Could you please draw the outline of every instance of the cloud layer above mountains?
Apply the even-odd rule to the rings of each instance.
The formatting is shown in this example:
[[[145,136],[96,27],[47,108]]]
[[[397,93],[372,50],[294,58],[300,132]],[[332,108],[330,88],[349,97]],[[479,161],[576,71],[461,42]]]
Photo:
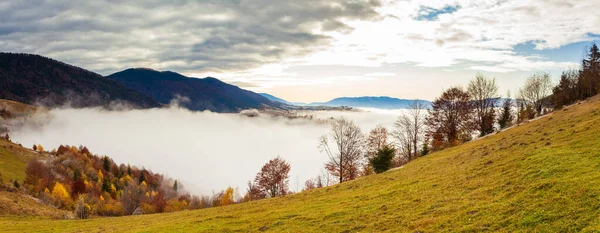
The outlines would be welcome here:
[[[433,83],[443,83],[441,76],[451,78],[481,72],[516,76],[518,72],[558,71],[569,68],[576,68],[583,52],[583,45],[566,51],[558,51],[560,56],[548,57],[545,51],[555,51],[563,46],[581,42],[591,43],[600,33],[600,14],[596,13],[600,3],[595,0],[568,1],[558,0],[457,0],[453,1],[429,0],[405,1],[401,0],[307,1],[234,0],[114,1],[86,1],[74,3],[66,0],[47,1],[36,0],[32,1],[5,1],[0,4],[0,51],[38,53],[95,71],[106,75],[130,67],[148,67],[160,70],[171,70],[191,76],[203,77],[211,75],[256,91],[266,91],[292,101],[323,101],[343,94],[343,90],[335,84],[347,83],[363,92],[356,95],[375,94],[375,90],[360,88],[370,81],[384,82],[382,91],[392,92],[392,86],[399,87],[402,79],[419,77],[428,79]],[[316,99],[301,99],[290,87],[320,86],[328,90],[314,95]],[[436,75],[432,76],[419,69],[436,69]],[[532,50],[521,50],[520,45],[532,45]],[[394,97],[431,98],[433,96],[401,96]],[[385,77],[368,75],[374,73],[388,73]],[[411,88],[398,87],[405,92],[411,92]],[[343,74],[345,70],[353,70],[352,74]],[[418,90],[423,94],[429,90]]]

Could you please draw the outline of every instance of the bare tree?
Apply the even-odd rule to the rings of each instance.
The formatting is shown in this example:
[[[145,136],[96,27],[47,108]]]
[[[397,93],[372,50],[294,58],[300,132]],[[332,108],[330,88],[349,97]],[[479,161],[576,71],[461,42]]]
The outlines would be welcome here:
[[[523,98],[526,101],[527,105],[531,106],[538,114],[542,114],[542,110],[544,103],[545,99],[549,96],[552,90],[552,82],[549,73],[537,73],[529,77],[526,81],[524,86],[519,91],[519,96]]]
[[[392,136],[397,140],[399,150],[399,154],[407,160],[412,160],[413,155],[412,150],[413,152],[413,146],[411,138],[412,138],[413,126],[411,120],[407,114],[402,114],[404,115],[399,116],[395,123],[394,122],[395,129],[392,133]]]
[[[475,79],[470,81],[467,90],[473,101],[474,108],[476,117],[476,123],[480,132],[480,136],[484,136],[494,131],[495,112],[494,108],[498,99],[498,87],[496,84],[495,79],[491,79],[485,78],[482,74],[478,74]]]
[[[420,143],[423,141],[425,130],[427,108],[427,104],[423,101],[419,100],[414,100],[409,106],[407,113],[400,116],[395,123],[395,129],[392,135],[399,142],[400,153],[404,155],[408,160],[412,160],[418,156]]]
[[[424,129],[426,121],[426,114],[428,106],[424,101],[420,100],[414,100],[409,106],[408,116],[412,123],[411,134],[411,139],[413,147],[413,158],[417,157],[418,153],[419,143],[423,141],[424,135]]]
[[[377,127],[371,130],[367,139],[366,152],[366,154],[368,158],[372,158],[377,152],[380,149],[385,145],[387,144],[388,133],[386,128],[380,125],[377,126]]]
[[[319,140],[319,149],[327,154],[330,160],[324,167],[334,176],[338,177],[340,183],[348,180],[352,180],[358,177],[360,168],[364,159],[364,137],[359,127],[352,122],[344,118],[340,118],[333,121],[331,125],[332,134],[331,135],[336,145],[335,151],[329,145],[329,138],[327,135],[323,135]]]

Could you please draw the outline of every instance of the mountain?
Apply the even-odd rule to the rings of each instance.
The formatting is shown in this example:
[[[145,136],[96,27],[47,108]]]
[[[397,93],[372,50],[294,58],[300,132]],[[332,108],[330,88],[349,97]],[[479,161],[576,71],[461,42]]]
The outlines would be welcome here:
[[[156,71],[151,69],[141,68],[132,68],[109,75],[108,78],[115,80],[130,88],[145,94],[164,104],[169,104],[172,100],[182,97],[180,105],[191,110],[208,110],[216,112],[237,112],[244,109],[255,108],[279,108],[284,104],[274,102],[258,94],[221,81],[215,78],[210,77],[204,78],[195,78],[187,77],[177,73],[169,71]]]
[[[277,102],[278,102],[286,104],[291,105],[294,104],[287,101],[280,98],[274,96],[267,93],[258,93],[262,96],[272,101]]]
[[[161,214],[140,215],[135,217],[93,218],[83,221],[45,219],[42,225],[38,217],[22,217],[0,216],[0,231],[17,231],[21,232],[40,231],[75,232],[82,229],[102,231],[109,226],[111,231],[152,232],[156,231],[245,232],[525,232],[599,232],[600,176],[598,169],[600,162],[600,116],[600,95],[588,100],[480,139],[432,153],[414,160],[400,168],[327,187],[302,192],[286,196],[220,207]]]
[[[401,99],[384,96],[377,97],[373,96],[353,97],[341,97],[325,102],[302,103],[296,102],[289,102],[280,98],[274,96],[267,93],[259,93],[263,96],[267,98],[272,101],[278,102],[290,105],[301,106],[317,106],[338,107],[342,106],[351,107],[376,108],[383,109],[404,109],[409,107],[409,106],[414,100]],[[431,102],[423,100],[429,107],[431,104]]]
[[[29,54],[0,53],[0,99],[7,99],[29,104],[37,103],[48,106],[57,106],[68,104],[73,107],[108,106],[115,101],[124,102],[135,107],[148,108],[160,106],[158,102],[145,95],[130,89],[117,82],[90,71],[42,56]]]
[[[337,106],[360,107],[369,108],[392,109],[404,109],[409,107],[409,106],[414,100],[401,99],[383,96],[378,97],[370,96],[365,96],[363,97],[343,97],[337,98],[327,102],[316,102],[308,104],[314,106],[320,106],[318,105],[327,106]],[[430,107],[431,102],[427,101],[423,101]]]

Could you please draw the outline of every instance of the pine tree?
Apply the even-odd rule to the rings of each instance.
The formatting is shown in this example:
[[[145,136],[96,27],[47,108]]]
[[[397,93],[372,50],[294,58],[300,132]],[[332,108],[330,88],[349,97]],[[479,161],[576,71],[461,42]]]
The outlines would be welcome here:
[[[395,155],[396,149],[385,144],[381,149],[378,150],[376,155],[368,161],[372,164],[371,165],[376,173],[380,173],[384,172],[388,170],[392,167],[392,160]]]
[[[81,175],[81,174],[80,170],[76,168],[74,171],[73,180],[74,181],[76,181],[80,179]]]
[[[510,97],[510,93],[511,92],[507,93],[507,97],[504,102],[503,105],[500,116],[499,115],[498,123],[500,127],[500,129],[503,129],[509,126],[510,126],[514,119],[512,111],[513,103],[512,99]]]
[[[177,192],[178,190],[178,183],[176,179],[173,186],[173,190]]]
[[[110,161],[107,156],[104,156],[103,161],[103,167],[105,171],[110,171],[110,165],[111,165]]]
[[[145,171],[141,171],[140,174],[139,178],[139,182],[140,184],[145,181],[146,181],[145,175]]]

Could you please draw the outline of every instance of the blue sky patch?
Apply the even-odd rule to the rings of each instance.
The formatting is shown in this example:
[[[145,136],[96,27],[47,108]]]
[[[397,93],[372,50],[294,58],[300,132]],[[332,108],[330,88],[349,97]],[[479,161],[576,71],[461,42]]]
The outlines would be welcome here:
[[[421,6],[421,7],[418,13],[419,15],[415,18],[416,20],[425,21],[432,21],[437,20],[439,15],[448,13],[449,14],[455,12],[459,9],[460,9],[460,6],[453,6],[447,5],[449,6],[446,6],[441,9],[437,9],[429,7]]]
[[[528,41],[528,42],[519,44],[513,47],[513,51],[520,55],[536,55],[541,56],[543,60],[547,60],[559,62],[581,62],[581,60],[586,54],[586,50],[590,48],[595,41],[586,41],[573,43],[566,45],[559,47],[561,48],[539,50],[535,49],[535,41]]]

